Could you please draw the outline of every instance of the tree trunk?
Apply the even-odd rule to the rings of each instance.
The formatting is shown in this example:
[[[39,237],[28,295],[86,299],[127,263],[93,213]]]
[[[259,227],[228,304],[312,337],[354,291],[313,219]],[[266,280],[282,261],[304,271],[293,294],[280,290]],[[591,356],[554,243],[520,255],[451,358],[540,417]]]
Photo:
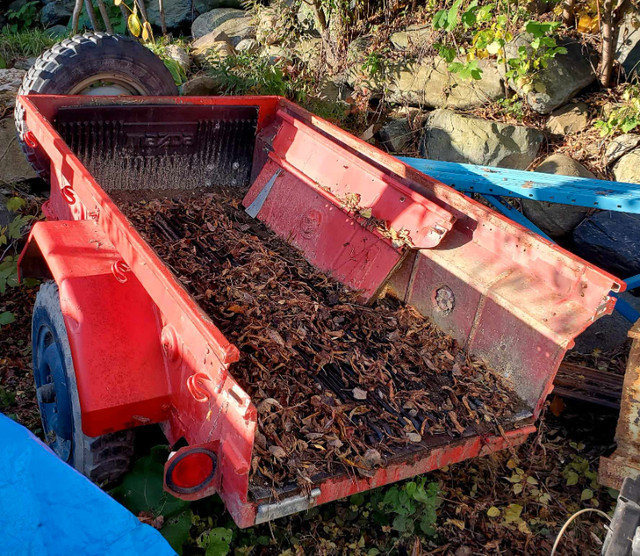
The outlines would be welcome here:
[[[575,0],[564,0],[562,6],[563,10],[562,15],[563,21],[566,26],[570,28],[574,27],[575,23]]]
[[[72,32],[75,36],[78,32],[79,24],[79,20],[82,9],[83,0],[75,0],[74,10],[72,16]]]
[[[166,21],[165,17],[164,2],[163,0],[158,0],[158,2],[160,18],[162,34],[166,36],[167,34]]]
[[[97,18],[95,16],[93,5],[91,0],[84,0],[87,13],[89,19],[94,31],[100,31],[98,24]]]
[[[598,68],[598,79],[603,87],[610,87],[615,52],[619,32],[620,24],[630,5],[630,0],[617,0],[617,4],[612,0],[604,0],[601,18],[602,47],[600,64]]]
[[[111,23],[105,6],[103,0],[96,0],[97,5],[104,23],[106,31],[109,33],[113,34],[113,28]]]

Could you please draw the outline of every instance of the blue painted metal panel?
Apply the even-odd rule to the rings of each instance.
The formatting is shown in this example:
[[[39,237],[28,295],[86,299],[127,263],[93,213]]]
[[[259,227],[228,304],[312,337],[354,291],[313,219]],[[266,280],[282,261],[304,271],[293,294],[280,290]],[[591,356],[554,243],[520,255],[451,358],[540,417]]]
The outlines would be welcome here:
[[[130,512],[91,482],[61,460],[25,428],[0,413],[0,438],[3,447],[0,462],[0,533],[3,555],[45,556],[49,555],[118,556],[170,556],[176,554],[158,531],[142,523]]]
[[[640,274],[629,278],[624,281],[627,285],[627,290],[631,290],[636,288],[640,286]]]
[[[409,157],[398,157],[401,161],[434,178],[461,191],[471,191],[483,194],[533,199],[537,200],[631,213],[640,213],[640,184],[623,183],[569,176],[539,173],[534,172],[438,161]]]

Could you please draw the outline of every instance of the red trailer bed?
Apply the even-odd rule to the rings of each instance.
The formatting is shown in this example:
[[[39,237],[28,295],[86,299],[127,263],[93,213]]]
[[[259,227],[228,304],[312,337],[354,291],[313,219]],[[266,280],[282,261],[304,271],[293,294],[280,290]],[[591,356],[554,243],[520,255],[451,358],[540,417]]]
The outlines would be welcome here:
[[[167,490],[185,499],[196,499],[218,492],[238,525],[244,527],[520,443],[534,430],[533,420],[538,416],[562,358],[576,336],[596,318],[612,311],[614,301],[608,293],[625,287],[621,281],[513,223],[471,199],[409,167],[283,99],[275,97],[131,98],[42,96],[20,97],[25,113],[29,141],[51,164],[52,195],[43,208],[48,221],[35,224],[20,262],[21,276],[49,276],[57,282],[77,379],[84,432],[92,437],[149,423],[160,423],[171,445],[183,445],[167,461]],[[287,484],[268,489],[252,487],[249,481],[258,415],[254,403],[233,377],[238,352],[125,217],[110,195],[149,190],[162,197],[200,191],[205,186],[250,187],[243,202],[248,212],[305,255],[314,266],[359,293],[362,304],[389,294],[414,308],[456,339],[467,352],[486,361],[529,409],[500,424],[497,434],[478,434],[468,430],[458,438],[429,437],[417,448],[389,457],[367,477],[344,472],[318,479],[309,489]],[[211,467],[211,474],[195,488],[181,488],[171,478],[186,457]]]

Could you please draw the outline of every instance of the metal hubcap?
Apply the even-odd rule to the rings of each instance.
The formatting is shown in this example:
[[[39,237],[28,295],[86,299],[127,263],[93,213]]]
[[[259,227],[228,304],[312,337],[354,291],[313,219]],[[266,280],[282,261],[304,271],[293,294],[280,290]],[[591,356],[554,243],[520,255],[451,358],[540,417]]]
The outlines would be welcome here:
[[[51,448],[63,461],[68,462],[71,456],[73,427],[71,406],[68,392],[63,354],[52,330],[48,325],[42,325],[37,333],[34,355],[34,371],[37,399],[42,419],[45,441]]]
[[[122,77],[107,73],[92,76],[75,85],[68,94],[75,95],[100,96],[116,96],[131,95],[136,96],[145,94],[145,92],[134,82]]]

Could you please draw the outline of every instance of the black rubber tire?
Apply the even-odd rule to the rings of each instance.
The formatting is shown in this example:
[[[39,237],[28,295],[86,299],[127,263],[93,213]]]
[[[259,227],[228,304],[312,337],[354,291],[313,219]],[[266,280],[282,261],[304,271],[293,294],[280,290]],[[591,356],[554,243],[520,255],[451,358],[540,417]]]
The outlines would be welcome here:
[[[67,393],[70,404],[70,411],[58,414],[60,419],[68,419],[71,424],[70,450],[65,457],[55,449],[55,445],[51,446],[57,455],[94,482],[103,487],[113,486],[129,468],[134,452],[134,430],[126,430],[94,437],[87,436],[82,432],[80,406],[72,355],[60,303],[58,287],[54,281],[46,281],[41,286],[36,298],[33,312],[32,329],[34,371],[35,375],[42,354],[37,353],[38,340],[42,334],[48,334],[50,338],[49,343],[55,342],[60,353],[60,360],[64,368],[63,377],[57,385]],[[49,440],[49,428],[42,411],[45,441]],[[38,390],[38,381],[36,377],[36,389]],[[38,404],[42,400],[38,395]]]
[[[69,94],[79,84],[95,75],[109,73],[131,84],[143,96],[177,96],[179,92],[171,74],[162,61],[150,50],[132,38],[104,33],[87,33],[64,40],[42,54],[25,76],[18,94]],[[23,152],[39,176],[46,180],[49,176],[49,162],[45,154],[28,146],[23,139],[27,130],[22,107],[17,103],[14,112],[17,133]]]

